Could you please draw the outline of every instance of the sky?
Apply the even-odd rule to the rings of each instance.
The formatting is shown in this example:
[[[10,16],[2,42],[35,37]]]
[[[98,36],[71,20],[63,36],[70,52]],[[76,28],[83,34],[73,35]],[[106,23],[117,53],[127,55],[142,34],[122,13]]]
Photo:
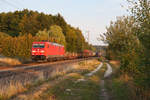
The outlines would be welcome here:
[[[87,39],[88,37],[88,31],[89,33],[89,39],[90,44],[97,45],[103,45],[103,42],[100,41],[99,42],[97,38],[106,31],[106,27],[109,26],[110,21],[115,21],[116,17],[119,16],[127,15],[127,10],[126,8],[121,6],[122,5],[126,5],[126,0],[0,0],[0,12],[7,12],[11,11],[27,9],[36,11],[41,12],[43,12],[47,14],[51,14],[55,15],[55,14],[59,13],[63,16],[67,23],[68,23],[75,27],[79,27],[82,31],[85,38]]]

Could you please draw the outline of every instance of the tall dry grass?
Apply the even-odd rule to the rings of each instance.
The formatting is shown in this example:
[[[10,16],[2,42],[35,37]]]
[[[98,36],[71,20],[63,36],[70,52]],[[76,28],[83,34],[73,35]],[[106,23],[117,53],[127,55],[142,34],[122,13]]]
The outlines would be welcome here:
[[[120,74],[119,70],[120,72],[119,67],[120,69],[120,62],[116,61],[110,61],[110,63],[111,65],[112,63],[114,70],[118,70],[114,72],[114,80],[112,81],[119,82],[123,83],[122,88],[126,88],[128,90],[125,92],[128,92],[131,100],[150,100],[150,90],[146,90],[142,87],[140,87],[135,83],[134,78],[125,73],[121,74]]]
[[[15,76],[15,75],[10,77],[10,81],[9,78],[5,79],[5,78],[0,80],[3,81],[8,81],[3,83],[8,83],[7,85],[5,84],[1,84],[4,82],[0,82],[0,100],[7,100],[11,98],[13,96],[15,96],[19,94],[20,93],[24,93],[25,91],[29,92],[30,88],[38,87],[39,86],[45,83],[45,82],[53,80],[57,78],[58,77],[64,76],[64,75],[70,71],[71,71],[75,68],[74,67],[73,65],[65,65],[65,67],[62,67],[62,64],[60,68],[60,66],[55,66],[57,67],[53,69],[53,72],[50,67],[46,69],[42,70],[35,71],[31,70],[33,71],[28,70],[30,71],[24,71],[26,72],[22,75],[19,75]],[[28,98],[27,96],[26,98]]]
[[[17,59],[6,57],[1,57],[0,60],[0,65],[18,65],[22,63]]]
[[[19,82],[15,82],[17,83],[10,83],[9,86],[4,89],[4,88],[0,90],[0,100],[6,100],[10,98],[12,96],[26,90],[26,89],[28,89]]]
[[[97,60],[96,59],[92,60],[88,60],[77,63],[79,64],[74,65],[74,68],[77,70],[87,70],[91,71],[95,69],[95,68],[99,66],[96,66],[100,64],[101,63]]]

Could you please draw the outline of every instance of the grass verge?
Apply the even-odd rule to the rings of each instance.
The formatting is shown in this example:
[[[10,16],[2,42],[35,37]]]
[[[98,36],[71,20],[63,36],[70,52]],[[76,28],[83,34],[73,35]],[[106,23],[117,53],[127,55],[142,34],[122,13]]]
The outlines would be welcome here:
[[[60,72],[61,71],[56,70],[56,72],[53,72],[52,76],[51,74],[52,77],[46,80],[40,80],[26,85],[22,85],[22,84],[18,82],[19,85],[15,84],[12,85],[10,82],[10,85],[7,90],[5,88],[4,92],[0,91],[0,100],[7,100],[11,98],[12,99],[16,98],[19,94],[23,94],[22,93],[26,95],[27,94],[33,91],[38,87],[39,87],[44,84],[47,83],[49,83],[55,80],[57,80],[57,79],[66,75],[69,73],[81,73],[81,75],[84,74],[88,73],[96,68],[96,67],[101,63],[96,60],[86,60],[88,61],[83,61],[71,66],[69,67],[71,67],[70,70],[68,70],[64,69],[64,70]],[[68,74],[70,75],[66,77],[70,77],[71,74]],[[91,82],[88,84],[92,84]],[[74,79],[73,77],[72,79]],[[35,100],[37,100],[36,98]]]
[[[105,86],[108,91],[108,92],[110,96],[110,100],[136,100],[134,96],[135,94],[132,88],[128,85],[131,81],[132,79],[128,76],[124,74],[125,75],[120,74],[119,70],[120,71],[119,67],[120,69],[119,65],[120,66],[118,62],[112,61],[114,62],[110,62],[110,66],[111,65],[113,69],[113,73],[112,74],[109,78],[105,79]]]
[[[83,68],[82,69],[78,67],[79,69],[67,75],[67,78],[63,80],[57,84],[56,84],[52,87],[46,90],[38,99],[36,97],[36,100],[99,100],[100,86],[100,82],[101,78],[99,77],[103,77],[104,73],[106,69],[106,65],[103,66],[101,70],[100,70],[96,73],[93,75],[89,77],[85,75],[86,73],[91,72],[92,69],[93,71],[93,67],[95,68],[94,64],[90,64],[94,66],[89,66],[89,64],[84,64],[89,67]],[[83,67],[81,63],[79,65]]]

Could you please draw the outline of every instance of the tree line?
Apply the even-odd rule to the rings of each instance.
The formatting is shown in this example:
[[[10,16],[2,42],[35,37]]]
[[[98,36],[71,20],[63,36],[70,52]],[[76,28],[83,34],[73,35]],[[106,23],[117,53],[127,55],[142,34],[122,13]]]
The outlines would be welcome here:
[[[120,61],[121,65],[120,69],[122,74],[126,74],[133,78],[133,81],[136,87],[137,87],[137,91],[136,92],[139,90],[140,91],[140,95],[142,95],[142,100],[149,100],[150,98],[150,93],[149,95],[150,89],[150,0],[142,0],[132,1],[128,0],[129,6],[131,7],[127,10],[129,11],[131,15],[127,16],[117,17],[117,20],[113,22],[111,22],[109,27],[107,27],[107,32],[102,36],[101,36],[103,41],[108,44],[107,54],[107,58],[110,59],[115,59]],[[137,92],[137,96],[139,96],[138,94]]]
[[[85,40],[81,30],[78,28],[73,27],[67,23],[63,17],[59,14],[55,15],[40,13],[39,12],[26,9],[23,9],[25,10],[12,12],[4,13],[6,12],[0,13],[0,40],[1,38],[0,45],[0,54],[7,56],[14,57],[18,57],[29,58],[31,54],[30,53],[31,48],[32,44],[33,41],[37,41],[48,40],[51,42],[55,42],[64,45],[67,52],[74,52],[78,53],[83,51],[85,49],[89,49],[93,50],[93,49],[92,45],[89,45]]]

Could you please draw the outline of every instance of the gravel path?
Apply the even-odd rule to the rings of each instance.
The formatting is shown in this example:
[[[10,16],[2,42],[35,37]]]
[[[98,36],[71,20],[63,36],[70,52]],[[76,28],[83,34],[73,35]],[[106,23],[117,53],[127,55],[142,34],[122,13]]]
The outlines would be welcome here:
[[[104,78],[106,78],[110,76],[112,72],[112,67],[107,63],[106,62],[107,66],[107,70],[104,75]]]
[[[102,62],[95,70],[90,73],[87,74],[87,76],[91,76],[102,68],[103,64]]]
[[[105,87],[105,81],[103,80],[102,79],[100,84],[101,86],[100,96],[100,100],[109,100],[109,96]],[[112,67],[107,63],[106,62],[107,68],[107,69],[104,75],[104,79],[105,78],[109,77],[112,73]]]
[[[100,84],[101,88],[100,95],[100,100],[109,100],[109,96],[105,87],[105,80],[101,80]],[[112,73],[112,67],[107,63],[106,62],[107,68],[107,69],[104,75],[104,79],[105,78],[109,77]],[[87,76],[91,76],[95,73],[102,68],[103,64],[102,62],[95,70],[87,74]]]

